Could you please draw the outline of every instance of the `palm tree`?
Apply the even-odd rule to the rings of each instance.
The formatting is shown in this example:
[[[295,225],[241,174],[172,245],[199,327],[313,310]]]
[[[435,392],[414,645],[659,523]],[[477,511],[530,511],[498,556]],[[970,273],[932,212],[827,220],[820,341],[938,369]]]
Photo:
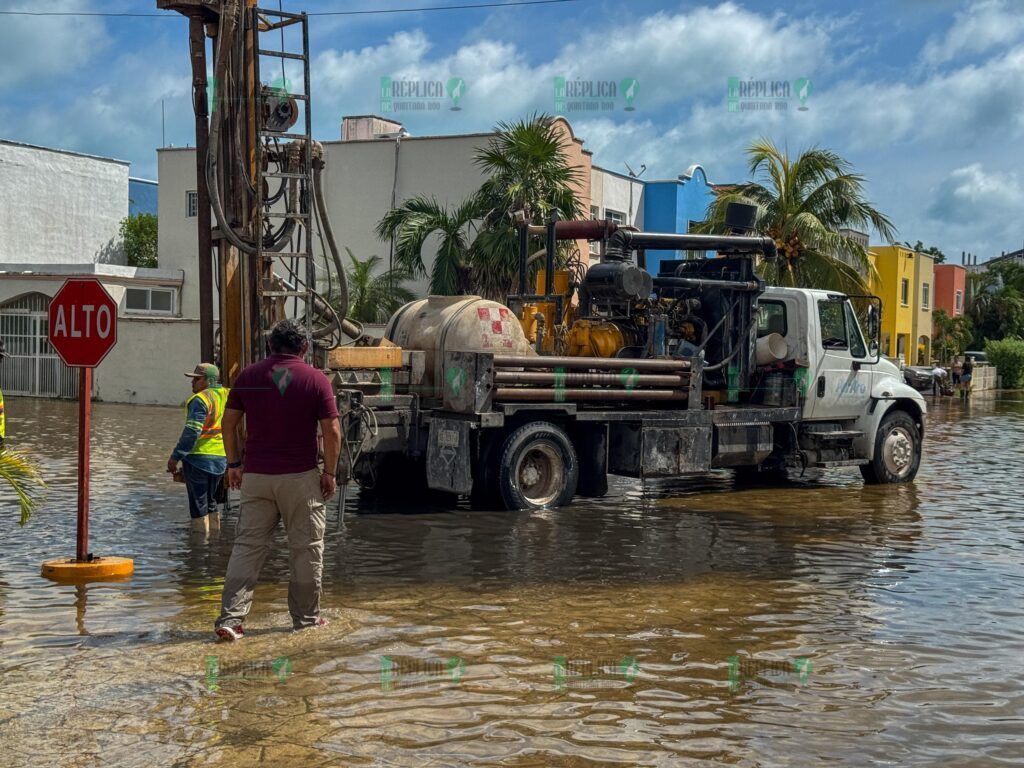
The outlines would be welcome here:
[[[707,220],[698,231],[714,233],[726,233],[725,214],[729,202],[757,205],[756,231],[775,240],[779,253],[777,261],[763,264],[762,275],[771,284],[830,289],[851,293],[866,293],[874,273],[865,248],[853,239],[839,233],[842,228],[865,229],[873,228],[891,244],[896,232],[892,222],[865,199],[863,187],[864,177],[851,171],[851,164],[831,150],[811,147],[794,159],[768,139],[758,139],[746,150],[749,160],[749,171],[755,180],[728,188],[719,194],[709,208]]]
[[[348,316],[355,321],[369,323],[384,323],[401,306],[415,299],[415,294],[402,284],[411,277],[409,272],[402,268],[387,270],[378,275],[374,275],[374,270],[382,260],[377,256],[370,256],[361,262],[348,247],[344,248],[352,262],[352,268],[347,270],[346,277],[349,295],[349,307]]]
[[[440,244],[429,274],[429,290],[432,295],[457,295],[471,292],[470,269],[470,236],[474,220],[481,218],[476,198],[472,197],[451,210],[433,198],[418,196],[407,200],[400,206],[387,212],[376,227],[376,234],[382,240],[394,239],[395,263],[410,276],[424,276],[428,274],[423,259],[422,249],[426,240],[435,233],[440,236]]]
[[[484,295],[501,301],[510,290],[518,270],[518,239],[513,216],[521,210],[530,224],[545,224],[552,210],[557,210],[561,219],[577,219],[582,211],[573,187],[580,181],[580,169],[571,165],[563,135],[552,117],[534,114],[530,119],[497,124],[495,135],[476,155],[475,162],[488,176],[475,196],[483,219],[479,234],[472,246],[473,275],[477,289]],[[563,255],[571,248],[571,244],[562,244]]]
[[[965,316],[950,317],[943,309],[935,309],[932,318],[935,331],[933,347],[940,361],[944,364],[967,349],[972,339],[973,333],[970,320]]]
[[[0,446],[0,480],[8,485],[13,491],[17,498],[20,511],[20,525],[26,524],[33,512],[37,509],[42,497],[42,491],[45,487],[38,466],[28,457]]]

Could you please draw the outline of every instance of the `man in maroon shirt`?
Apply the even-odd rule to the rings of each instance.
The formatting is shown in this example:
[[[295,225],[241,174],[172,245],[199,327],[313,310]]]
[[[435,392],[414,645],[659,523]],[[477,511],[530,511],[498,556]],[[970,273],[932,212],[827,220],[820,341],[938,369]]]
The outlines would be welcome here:
[[[325,503],[336,490],[336,470],[340,447],[340,429],[334,392],[325,375],[303,361],[308,347],[304,329],[294,321],[286,320],[276,323],[269,334],[270,357],[242,370],[229,394],[222,423],[228,465],[227,478],[229,488],[241,488],[241,506],[222,596],[222,611],[215,625],[218,638],[235,641],[243,636],[242,623],[251,606],[254,589],[278,521],[282,520],[288,537],[290,573],[288,603],[294,630],[327,624],[319,614],[325,526]],[[324,465],[322,473],[318,468],[317,424],[324,438]],[[246,434],[244,462],[239,447],[237,429],[244,414]]]

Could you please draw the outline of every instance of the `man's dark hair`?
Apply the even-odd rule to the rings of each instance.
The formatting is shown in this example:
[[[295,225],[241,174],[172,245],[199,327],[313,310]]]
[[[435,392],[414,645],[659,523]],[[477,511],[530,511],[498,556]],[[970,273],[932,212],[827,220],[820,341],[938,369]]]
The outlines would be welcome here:
[[[272,353],[279,354],[291,354],[296,355],[301,354],[303,345],[307,342],[306,332],[303,326],[294,320],[286,319],[277,322],[271,329],[268,339],[269,346]]]

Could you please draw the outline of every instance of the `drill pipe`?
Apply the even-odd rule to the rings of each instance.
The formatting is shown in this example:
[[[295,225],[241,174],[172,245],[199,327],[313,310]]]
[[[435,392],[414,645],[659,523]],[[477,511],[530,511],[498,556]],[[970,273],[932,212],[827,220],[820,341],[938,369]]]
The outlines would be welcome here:
[[[561,367],[568,368],[624,369],[631,368],[637,371],[669,371],[676,372],[690,369],[690,363],[686,360],[640,359],[562,356],[506,356],[496,355],[493,360],[494,368],[526,368],[541,369]]]
[[[495,384],[590,385],[621,387],[649,387],[653,386],[670,387],[686,386],[689,378],[683,374],[666,374],[662,375],[629,373],[598,373],[571,371],[561,373],[552,371],[529,372],[497,370],[494,377]]]
[[[563,388],[528,388],[500,387],[495,390],[494,398],[495,402],[510,401],[554,402],[597,401],[613,402],[628,400],[686,400],[687,392],[683,390],[643,389],[628,390]]]

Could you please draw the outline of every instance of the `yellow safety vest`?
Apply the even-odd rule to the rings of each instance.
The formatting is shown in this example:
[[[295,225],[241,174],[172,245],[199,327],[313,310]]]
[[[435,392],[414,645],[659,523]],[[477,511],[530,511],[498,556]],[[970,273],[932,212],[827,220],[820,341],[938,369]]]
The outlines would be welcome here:
[[[5,439],[6,436],[5,431],[5,418],[4,405],[3,394],[0,390],[0,439]]]
[[[204,389],[189,398],[185,406],[187,415],[189,406],[193,399],[199,398],[207,405],[208,415],[203,423],[194,425],[200,428],[199,437],[189,455],[207,455],[225,457],[225,452],[221,424],[229,389],[222,387]]]

